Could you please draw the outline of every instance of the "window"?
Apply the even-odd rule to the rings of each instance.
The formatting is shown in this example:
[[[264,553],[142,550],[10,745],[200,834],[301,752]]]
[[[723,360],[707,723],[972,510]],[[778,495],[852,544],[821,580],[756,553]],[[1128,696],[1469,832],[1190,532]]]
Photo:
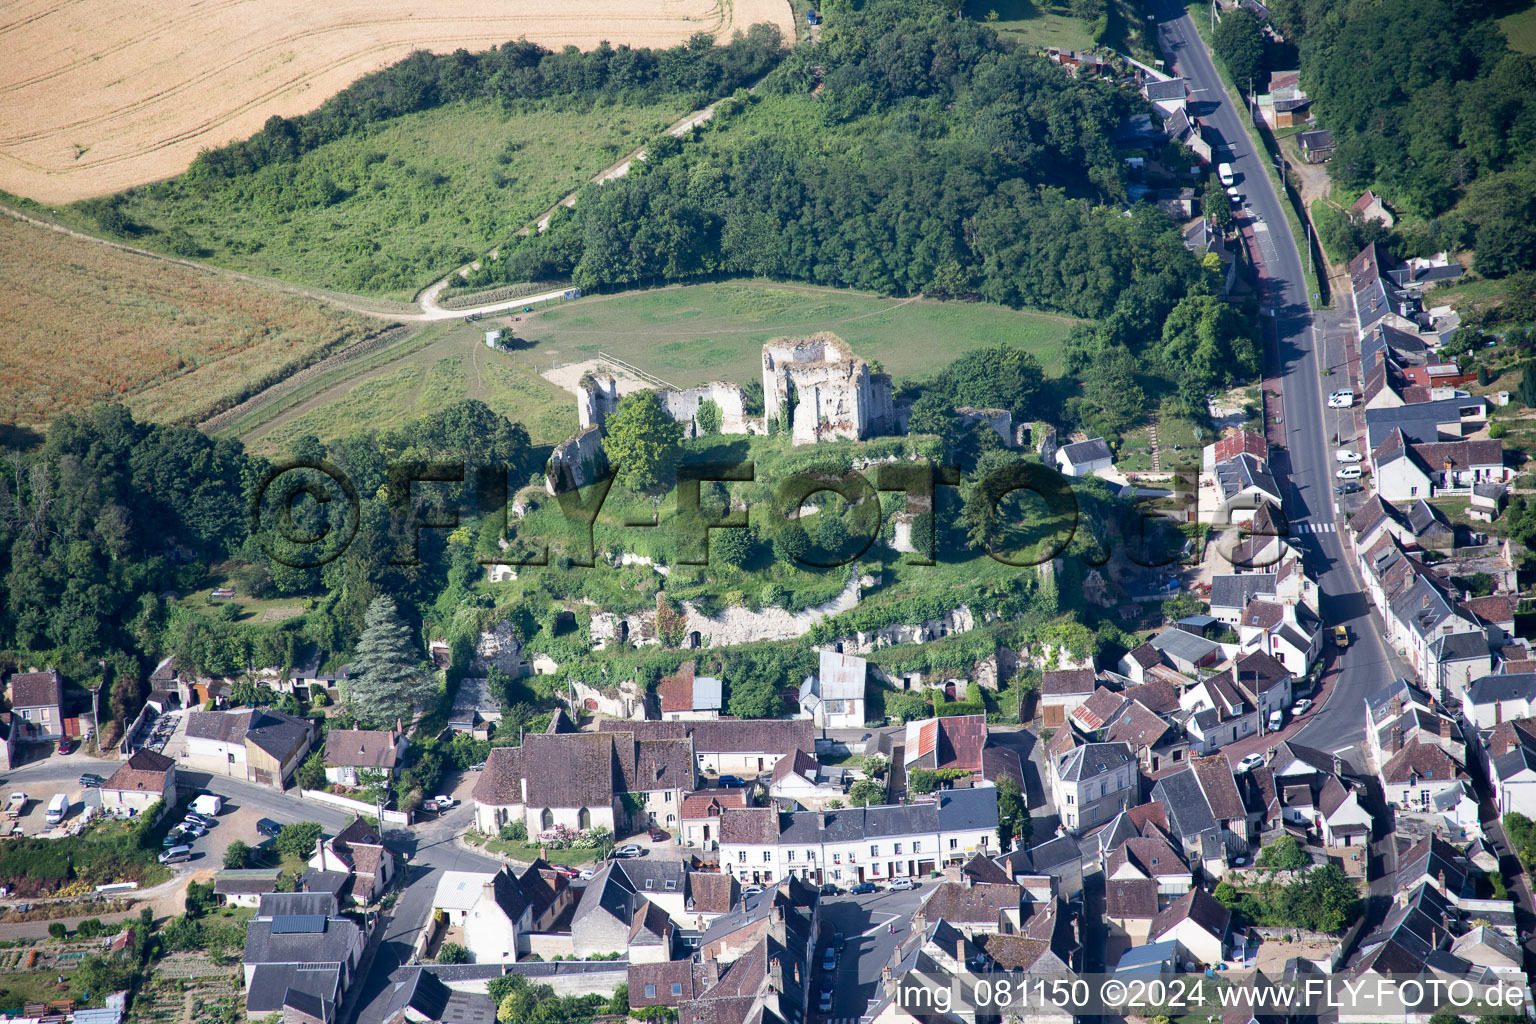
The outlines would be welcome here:
[[[677,884],[675,880],[668,879],[665,883],[665,888],[668,890],[675,890]]]
[[[653,984],[645,984],[645,996],[648,998],[655,998],[656,994],[656,986]]]
[[[870,850],[870,857],[879,857],[878,849],[878,845],[871,845]]]
[[[671,985],[671,994],[675,996],[682,994],[682,986],[680,982],[673,982]]]
[[[840,853],[834,852],[832,856],[832,861],[834,865],[841,863],[841,857]]]
[[[949,849],[954,850],[958,848],[958,839],[952,837],[949,841]]]
[[[912,852],[915,854],[921,852],[921,845],[920,841],[914,841],[912,845]]]
[[[763,859],[764,863],[772,863],[772,851],[764,851],[763,855]]]
[[[789,850],[787,854],[787,860],[791,863],[795,861],[795,850]]]
[[[671,825],[676,823],[676,816],[669,813],[666,817],[667,824]]]
[[[902,854],[903,850],[901,843],[894,843],[894,854],[898,856]]]
[[[673,795],[672,791],[669,790],[665,792],[664,798],[665,802],[672,802]]]
[[[985,834],[979,837],[979,844],[984,850],[988,844],[988,838]]]
[[[738,851],[738,863],[745,863],[747,858],[746,851]]]
[[[1073,795],[1069,793],[1066,798],[1066,801],[1069,806],[1074,804],[1075,800]]]
[[[645,888],[648,890],[654,890],[654,879],[645,879]]]

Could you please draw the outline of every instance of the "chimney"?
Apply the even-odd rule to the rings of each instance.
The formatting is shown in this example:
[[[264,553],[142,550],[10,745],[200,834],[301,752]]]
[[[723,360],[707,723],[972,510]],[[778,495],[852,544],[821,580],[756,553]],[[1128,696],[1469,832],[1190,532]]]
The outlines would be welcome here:
[[[1332,758],[1332,769],[1335,776],[1343,777],[1344,772],[1344,763],[1342,759],[1338,754],[1334,754]]]
[[[1402,728],[1394,726],[1392,730],[1391,742],[1392,746],[1391,748],[1393,753],[1400,752],[1403,748],[1403,733]]]
[[[1397,695],[1392,698],[1391,705],[1391,713],[1394,718],[1398,717],[1402,714],[1403,706],[1402,696]]]
[[[1438,886],[1443,893],[1445,891],[1446,881],[1445,873],[1442,867],[1437,873],[1437,880]]]
[[[770,960],[768,972],[769,978],[769,985],[771,989],[776,992],[783,992],[784,988],[782,962],[779,959],[775,958]]]
[[[1447,718],[1443,716],[1439,718],[1439,734],[1442,739],[1451,739],[1451,721]]]
[[[881,988],[888,993],[892,987],[893,975],[890,965],[882,966],[881,973]]]
[[[709,956],[704,961],[705,984],[704,987],[706,990],[718,983],[720,976],[720,964],[713,956]]]

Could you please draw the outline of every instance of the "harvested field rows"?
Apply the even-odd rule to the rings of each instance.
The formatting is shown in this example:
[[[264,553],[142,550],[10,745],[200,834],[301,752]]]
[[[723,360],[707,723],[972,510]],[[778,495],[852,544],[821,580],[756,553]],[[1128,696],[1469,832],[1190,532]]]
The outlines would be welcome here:
[[[235,403],[250,388],[292,371],[385,327],[382,322],[348,314],[308,299],[237,281],[216,273],[140,256],[0,216],[0,287],[6,296],[4,343],[0,345],[0,423],[40,425],[62,412],[108,398],[125,402],[141,420],[191,423]]]
[[[297,0],[207,0],[201,3],[58,0],[20,0],[0,12],[0,45],[9,56],[0,69],[0,189],[49,203],[64,203],[169,177],[185,169],[200,150],[250,136],[271,116],[306,113],[359,77],[420,50],[482,49],[522,37],[554,49],[571,44],[587,49],[601,42],[659,47],[672,46],[703,30],[723,39],[756,23],[775,23],[789,39],[795,34],[788,0],[574,0],[557,6],[528,0],[446,0],[433,6],[392,0],[346,0],[322,6]]]

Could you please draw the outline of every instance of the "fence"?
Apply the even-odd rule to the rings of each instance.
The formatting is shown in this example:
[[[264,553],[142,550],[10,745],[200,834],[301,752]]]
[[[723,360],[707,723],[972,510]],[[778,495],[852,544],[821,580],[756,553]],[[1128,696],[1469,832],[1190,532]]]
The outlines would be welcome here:
[[[374,816],[380,814],[380,810],[376,805],[321,790],[310,790],[299,788],[298,793],[301,800],[313,800],[352,811],[359,815]],[[383,809],[381,823],[409,825],[413,822],[410,812],[387,809]]]
[[[611,364],[627,373],[656,386],[676,391],[682,389],[625,361],[612,356],[599,350],[597,354],[598,358]]]
[[[131,751],[133,743],[148,721],[150,716],[154,715],[154,709],[147,703],[127,730],[118,745],[118,752],[126,757]]]

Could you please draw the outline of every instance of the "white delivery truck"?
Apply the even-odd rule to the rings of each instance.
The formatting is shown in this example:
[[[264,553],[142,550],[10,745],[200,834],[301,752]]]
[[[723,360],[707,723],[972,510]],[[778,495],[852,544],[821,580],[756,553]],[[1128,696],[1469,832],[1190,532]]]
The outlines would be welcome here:
[[[46,822],[50,825],[57,825],[63,822],[67,814],[70,804],[68,797],[63,793],[58,793],[53,796],[48,806],[46,814]]]
[[[222,798],[213,794],[201,794],[192,801],[190,809],[197,813],[209,817],[218,816],[222,808]]]

